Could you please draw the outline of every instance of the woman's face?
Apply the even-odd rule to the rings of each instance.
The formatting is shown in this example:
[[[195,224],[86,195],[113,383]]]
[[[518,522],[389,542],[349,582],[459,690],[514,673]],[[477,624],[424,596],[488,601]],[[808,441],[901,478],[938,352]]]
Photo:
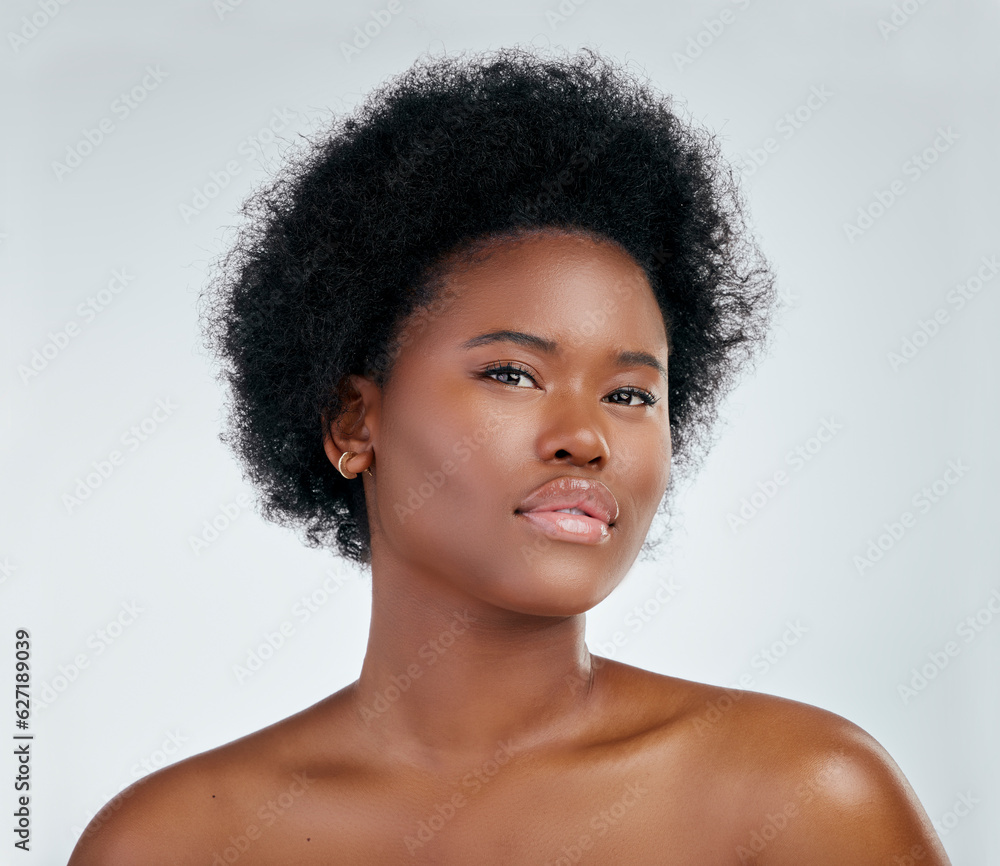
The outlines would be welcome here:
[[[449,271],[443,302],[411,321],[371,429],[376,478],[369,502],[374,572],[411,575],[508,610],[537,615],[565,616],[581,613],[604,599],[621,581],[636,558],[668,483],[671,452],[666,377],[668,345],[662,316],[642,269],[618,247],[577,235],[545,230],[518,241],[495,241],[486,260]],[[518,511],[530,494],[548,481],[564,477],[599,482],[591,503],[610,493],[619,513],[610,523],[567,515],[531,519]],[[551,524],[566,519],[569,531],[559,534]],[[508,331],[505,340],[483,336]],[[648,406],[643,391],[657,400]]]

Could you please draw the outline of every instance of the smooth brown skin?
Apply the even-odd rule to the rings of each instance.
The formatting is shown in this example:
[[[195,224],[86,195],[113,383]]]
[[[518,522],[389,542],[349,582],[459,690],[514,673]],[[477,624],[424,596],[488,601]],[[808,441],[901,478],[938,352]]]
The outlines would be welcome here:
[[[70,859],[70,866],[222,863],[259,864],[657,864],[805,866],[949,862],[922,807],[892,759],[869,735],[839,716],[794,701],[674,679],[590,655],[584,643],[584,612],[609,595],[632,566],[666,488],[671,454],[666,383],[648,366],[612,367],[608,359],[621,349],[646,351],[668,367],[668,345],[661,315],[641,268],[616,245],[551,230],[495,244],[488,259],[451,271],[452,301],[409,333],[385,392],[363,377],[351,376],[356,399],[331,429],[325,448],[333,464],[350,449],[347,469],[361,474],[371,517],[373,609],[367,653],[358,680],[310,708],[244,738],[167,767],[137,782],[93,820]],[[564,474],[602,480],[621,506],[609,539],[595,546],[540,539],[542,534],[514,510],[539,484]],[[508,341],[461,349],[470,337],[501,329],[537,334],[558,342],[554,355]],[[457,469],[403,520],[395,507],[450,458]],[[482,372],[497,360],[517,362],[535,379]],[[616,389],[635,385],[661,398],[652,408]]]

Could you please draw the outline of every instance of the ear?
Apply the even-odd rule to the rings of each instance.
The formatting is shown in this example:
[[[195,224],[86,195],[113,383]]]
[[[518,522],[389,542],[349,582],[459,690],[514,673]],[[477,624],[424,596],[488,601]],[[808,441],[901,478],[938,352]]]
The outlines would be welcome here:
[[[324,451],[335,468],[345,452],[352,451],[357,455],[344,462],[344,467],[346,471],[360,474],[373,466],[375,459],[375,441],[377,437],[379,415],[381,406],[381,390],[370,378],[351,374],[340,383],[342,406],[339,416],[324,424]]]

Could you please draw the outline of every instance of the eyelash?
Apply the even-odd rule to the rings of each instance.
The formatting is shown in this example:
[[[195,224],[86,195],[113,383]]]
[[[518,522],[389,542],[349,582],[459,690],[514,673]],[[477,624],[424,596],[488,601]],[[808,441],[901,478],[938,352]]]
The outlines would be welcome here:
[[[492,378],[492,374],[499,373],[510,373],[524,376],[535,382],[534,378],[528,371],[516,364],[499,362],[494,362],[482,372],[482,376]],[[658,402],[659,398],[655,397],[647,391],[634,386],[625,386],[617,389],[613,393],[626,393],[632,396],[637,396],[642,400],[644,405],[650,406]],[[616,403],[613,405],[628,406],[628,403]],[[501,382],[500,384],[510,384]]]

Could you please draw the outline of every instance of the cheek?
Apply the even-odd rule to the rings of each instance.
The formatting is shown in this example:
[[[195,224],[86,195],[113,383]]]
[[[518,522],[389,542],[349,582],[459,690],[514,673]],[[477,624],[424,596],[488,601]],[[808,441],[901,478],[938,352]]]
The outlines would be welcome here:
[[[644,468],[640,472],[648,493],[658,500],[662,495],[668,483],[671,469],[672,449],[669,427],[664,431],[654,429],[640,447],[642,452],[640,458]]]
[[[455,545],[455,530],[482,524],[483,532],[491,521],[494,525],[509,491],[511,458],[508,431],[501,415],[466,399],[459,399],[403,387],[399,399],[386,402],[379,461],[383,470],[379,486],[378,509],[380,522],[386,533],[406,535],[406,544],[437,545],[442,537],[451,536],[450,546]]]
[[[617,444],[619,460],[613,472],[618,482],[618,488],[627,499],[627,503],[620,501],[622,512],[630,518],[626,530],[631,536],[634,532],[634,542],[641,544],[652,523],[668,485],[670,475],[671,445],[669,430],[652,426],[640,435],[624,438]]]

